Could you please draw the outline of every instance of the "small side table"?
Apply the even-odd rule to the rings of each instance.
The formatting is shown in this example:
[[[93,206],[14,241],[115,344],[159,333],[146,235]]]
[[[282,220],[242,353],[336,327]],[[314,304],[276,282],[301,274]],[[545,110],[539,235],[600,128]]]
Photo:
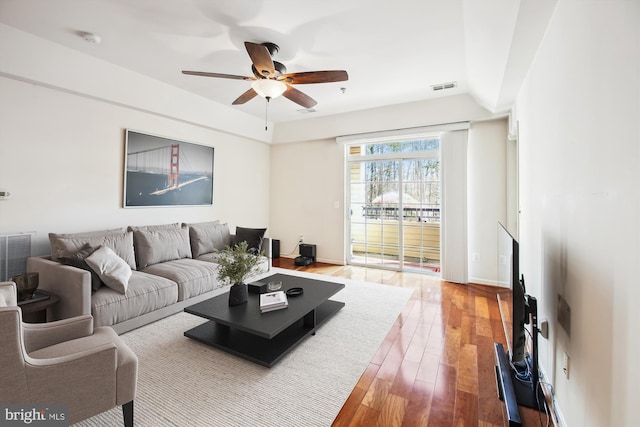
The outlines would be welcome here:
[[[46,291],[38,290],[35,293],[33,298],[17,302],[22,311],[22,320],[26,323],[45,323],[47,320],[47,309],[55,304],[59,301],[59,297]]]

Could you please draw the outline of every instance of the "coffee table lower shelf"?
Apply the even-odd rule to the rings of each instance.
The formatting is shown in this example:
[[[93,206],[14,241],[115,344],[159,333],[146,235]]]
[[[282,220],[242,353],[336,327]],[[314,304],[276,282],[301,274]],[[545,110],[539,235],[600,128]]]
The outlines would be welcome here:
[[[303,317],[270,339],[211,321],[206,322],[185,332],[185,336],[210,346],[235,355],[267,367],[271,367],[309,335],[313,334],[322,324],[341,309],[345,304],[337,301],[327,300],[315,309],[315,324],[310,324]]]

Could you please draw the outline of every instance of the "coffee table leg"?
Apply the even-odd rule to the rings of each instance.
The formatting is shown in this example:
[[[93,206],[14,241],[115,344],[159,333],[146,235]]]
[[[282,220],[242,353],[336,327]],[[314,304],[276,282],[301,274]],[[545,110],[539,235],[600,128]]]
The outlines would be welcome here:
[[[304,316],[303,320],[303,324],[305,328],[308,328],[315,329],[316,325],[316,313],[315,309],[314,309]],[[311,334],[315,336],[315,331]]]

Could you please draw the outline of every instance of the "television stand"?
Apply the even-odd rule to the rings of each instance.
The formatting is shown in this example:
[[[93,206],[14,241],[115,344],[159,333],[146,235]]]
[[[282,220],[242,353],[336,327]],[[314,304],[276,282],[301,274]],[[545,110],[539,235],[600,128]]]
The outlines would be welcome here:
[[[533,384],[538,384],[539,381],[533,379],[534,376],[530,372],[529,379],[524,379],[520,378],[517,371],[513,368],[508,360],[508,354],[501,343],[494,343],[494,347],[496,359],[496,373],[499,387],[500,399],[504,401],[507,406],[511,403],[505,397],[509,398],[512,394],[515,407],[522,406],[542,411],[540,407],[544,402],[545,397],[541,387],[539,385],[534,388]],[[526,357],[531,361],[531,355]]]
[[[499,397],[505,404],[509,426],[522,426],[518,405],[534,409],[538,411],[543,411],[545,397],[540,384],[538,360],[538,341],[537,302],[534,297],[525,294],[526,300],[527,313],[530,317],[531,331],[531,353],[526,355],[526,364],[523,368],[528,372],[523,375],[510,363],[508,354],[501,343],[494,343],[494,348],[496,360],[496,378]],[[499,296],[497,303],[501,304]],[[506,324],[503,317],[503,324]],[[503,314],[501,309],[501,317]]]

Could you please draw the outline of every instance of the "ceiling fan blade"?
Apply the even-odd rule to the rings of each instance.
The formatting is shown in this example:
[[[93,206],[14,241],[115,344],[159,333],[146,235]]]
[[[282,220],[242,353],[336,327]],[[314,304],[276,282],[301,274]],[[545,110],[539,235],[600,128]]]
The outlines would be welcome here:
[[[233,101],[232,105],[236,105],[243,104],[251,100],[252,99],[256,96],[257,96],[257,92],[254,91],[253,88],[251,88],[245,92],[241,95],[235,100]]]
[[[275,75],[274,64],[269,51],[266,46],[250,42],[245,42],[245,46],[254,66],[259,73],[265,77],[271,77]]]
[[[348,75],[346,71],[342,70],[328,70],[324,71],[317,71],[305,72],[291,73],[283,75],[281,79],[291,84],[302,84],[323,83],[344,81],[348,80]]]
[[[296,103],[306,108],[310,108],[316,105],[317,103],[315,100],[302,92],[296,89],[291,86],[287,85],[287,89],[283,94],[283,96]]]
[[[192,71],[182,71],[183,74],[209,77],[224,78],[228,79],[249,80],[253,80],[256,78],[251,77],[235,75],[215,73],[208,72]]]

